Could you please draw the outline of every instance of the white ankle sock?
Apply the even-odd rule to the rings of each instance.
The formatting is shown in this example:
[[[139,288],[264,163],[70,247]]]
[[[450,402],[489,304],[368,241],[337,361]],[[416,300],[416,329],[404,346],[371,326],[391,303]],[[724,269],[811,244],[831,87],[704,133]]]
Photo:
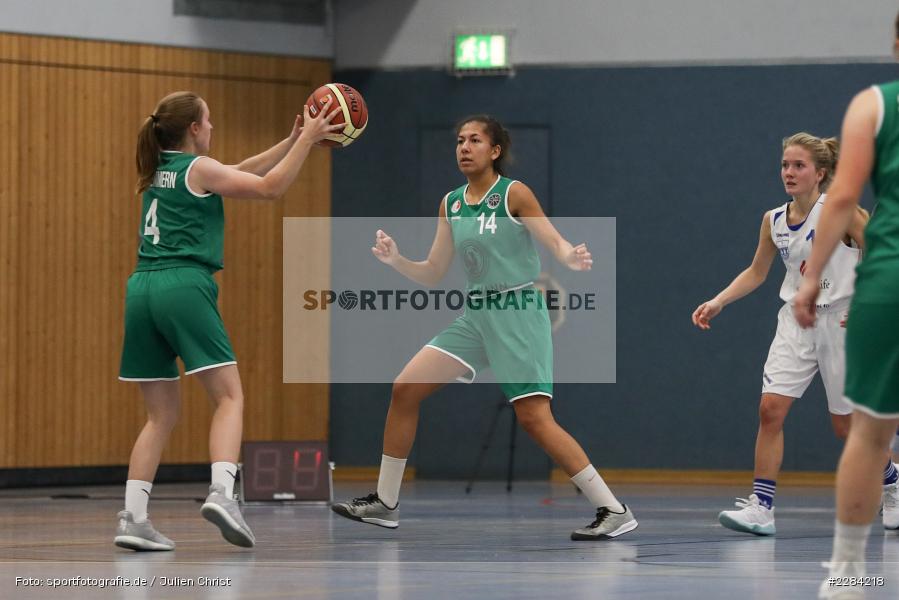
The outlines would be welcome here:
[[[125,510],[131,513],[135,522],[143,522],[147,520],[148,516],[148,503],[153,483],[140,480],[126,480],[125,503]]]
[[[398,498],[404,471],[407,460],[394,458],[383,454],[382,458],[378,481],[377,490],[378,497],[388,508],[392,508],[398,505]]]
[[[623,512],[624,508],[618,501],[591,463],[581,471],[570,479],[584,494],[594,507],[599,508],[604,506],[609,508],[612,512]]]
[[[865,551],[867,542],[871,529],[871,525],[852,525],[841,523],[838,519],[835,524],[835,529],[833,551],[831,562],[842,562],[865,563]]]
[[[211,466],[212,473],[211,480],[211,484],[222,484],[225,488],[225,494],[227,498],[233,498],[233,492],[234,484],[237,472],[237,465],[229,462],[214,462]]]

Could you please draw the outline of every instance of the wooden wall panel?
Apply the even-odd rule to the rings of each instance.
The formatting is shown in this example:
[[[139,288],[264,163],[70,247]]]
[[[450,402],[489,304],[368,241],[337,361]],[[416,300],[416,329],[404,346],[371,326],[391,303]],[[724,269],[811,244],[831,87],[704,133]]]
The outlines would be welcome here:
[[[0,456],[11,456],[14,448],[18,407],[17,403],[10,400],[16,396],[17,370],[13,367],[18,330],[15,326],[18,307],[15,285],[18,275],[18,208],[16,204],[19,196],[18,175],[20,164],[18,147],[19,141],[20,67],[12,65],[0,69],[0,170],[0,253],[0,439]],[[0,55],[5,55],[11,42],[0,37]]]
[[[294,116],[313,87],[330,79],[330,62],[30,36],[0,34],[0,287],[0,468],[125,464],[144,417],[137,386],[116,381],[121,342],[125,281],[135,265],[140,201],[134,194],[134,147],[138,126],[164,94],[179,89],[193,89],[208,101],[214,128],[210,155],[229,164],[269,147],[289,134]],[[221,310],[236,350],[246,397],[245,439],[326,438],[328,417],[328,387],[281,384],[281,233],[283,216],[330,215],[330,153],[316,148],[286,198],[275,203],[226,200],[225,270],[219,276]],[[163,458],[164,462],[206,462],[210,411],[200,385],[189,377],[182,379],[182,419]]]

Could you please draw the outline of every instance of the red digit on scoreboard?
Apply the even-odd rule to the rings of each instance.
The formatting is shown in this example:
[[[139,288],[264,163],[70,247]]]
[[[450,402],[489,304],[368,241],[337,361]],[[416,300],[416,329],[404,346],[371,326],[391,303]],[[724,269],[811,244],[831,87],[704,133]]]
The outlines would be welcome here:
[[[319,472],[322,460],[322,450],[316,450],[311,453],[305,453],[295,449],[293,453],[293,469],[292,473],[293,481],[293,489],[300,491],[315,489],[318,485],[319,481]]]

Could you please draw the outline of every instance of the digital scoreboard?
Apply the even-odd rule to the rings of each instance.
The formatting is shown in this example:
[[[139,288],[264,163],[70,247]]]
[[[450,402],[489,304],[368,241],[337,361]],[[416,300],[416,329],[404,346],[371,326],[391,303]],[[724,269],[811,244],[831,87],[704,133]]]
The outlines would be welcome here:
[[[246,502],[294,501],[321,501],[330,502],[332,498],[332,481],[327,442],[315,441],[249,441],[242,444],[242,463],[240,483],[241,499]]]

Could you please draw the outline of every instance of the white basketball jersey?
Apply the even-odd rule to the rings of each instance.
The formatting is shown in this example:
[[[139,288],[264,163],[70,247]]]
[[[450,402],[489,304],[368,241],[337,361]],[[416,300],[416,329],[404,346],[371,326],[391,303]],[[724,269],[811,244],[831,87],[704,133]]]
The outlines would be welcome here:
[[[800,284],[807,260],[810,255],[816,226],[827,195],[822,194],[810,211],[805,221],[796,225],[788,225],[787,220],[787,208],[789,202],[770,212],[771,236],[786,267],[786,273],[780,292],[780,298],[787,303],[791,303]],[[818,310],[842,309],[847,307],[854,290],[855,268],[861,257],[858,247],[848,247],[841,241],[837,246],[829,261],[824,268],[819,283]]]

